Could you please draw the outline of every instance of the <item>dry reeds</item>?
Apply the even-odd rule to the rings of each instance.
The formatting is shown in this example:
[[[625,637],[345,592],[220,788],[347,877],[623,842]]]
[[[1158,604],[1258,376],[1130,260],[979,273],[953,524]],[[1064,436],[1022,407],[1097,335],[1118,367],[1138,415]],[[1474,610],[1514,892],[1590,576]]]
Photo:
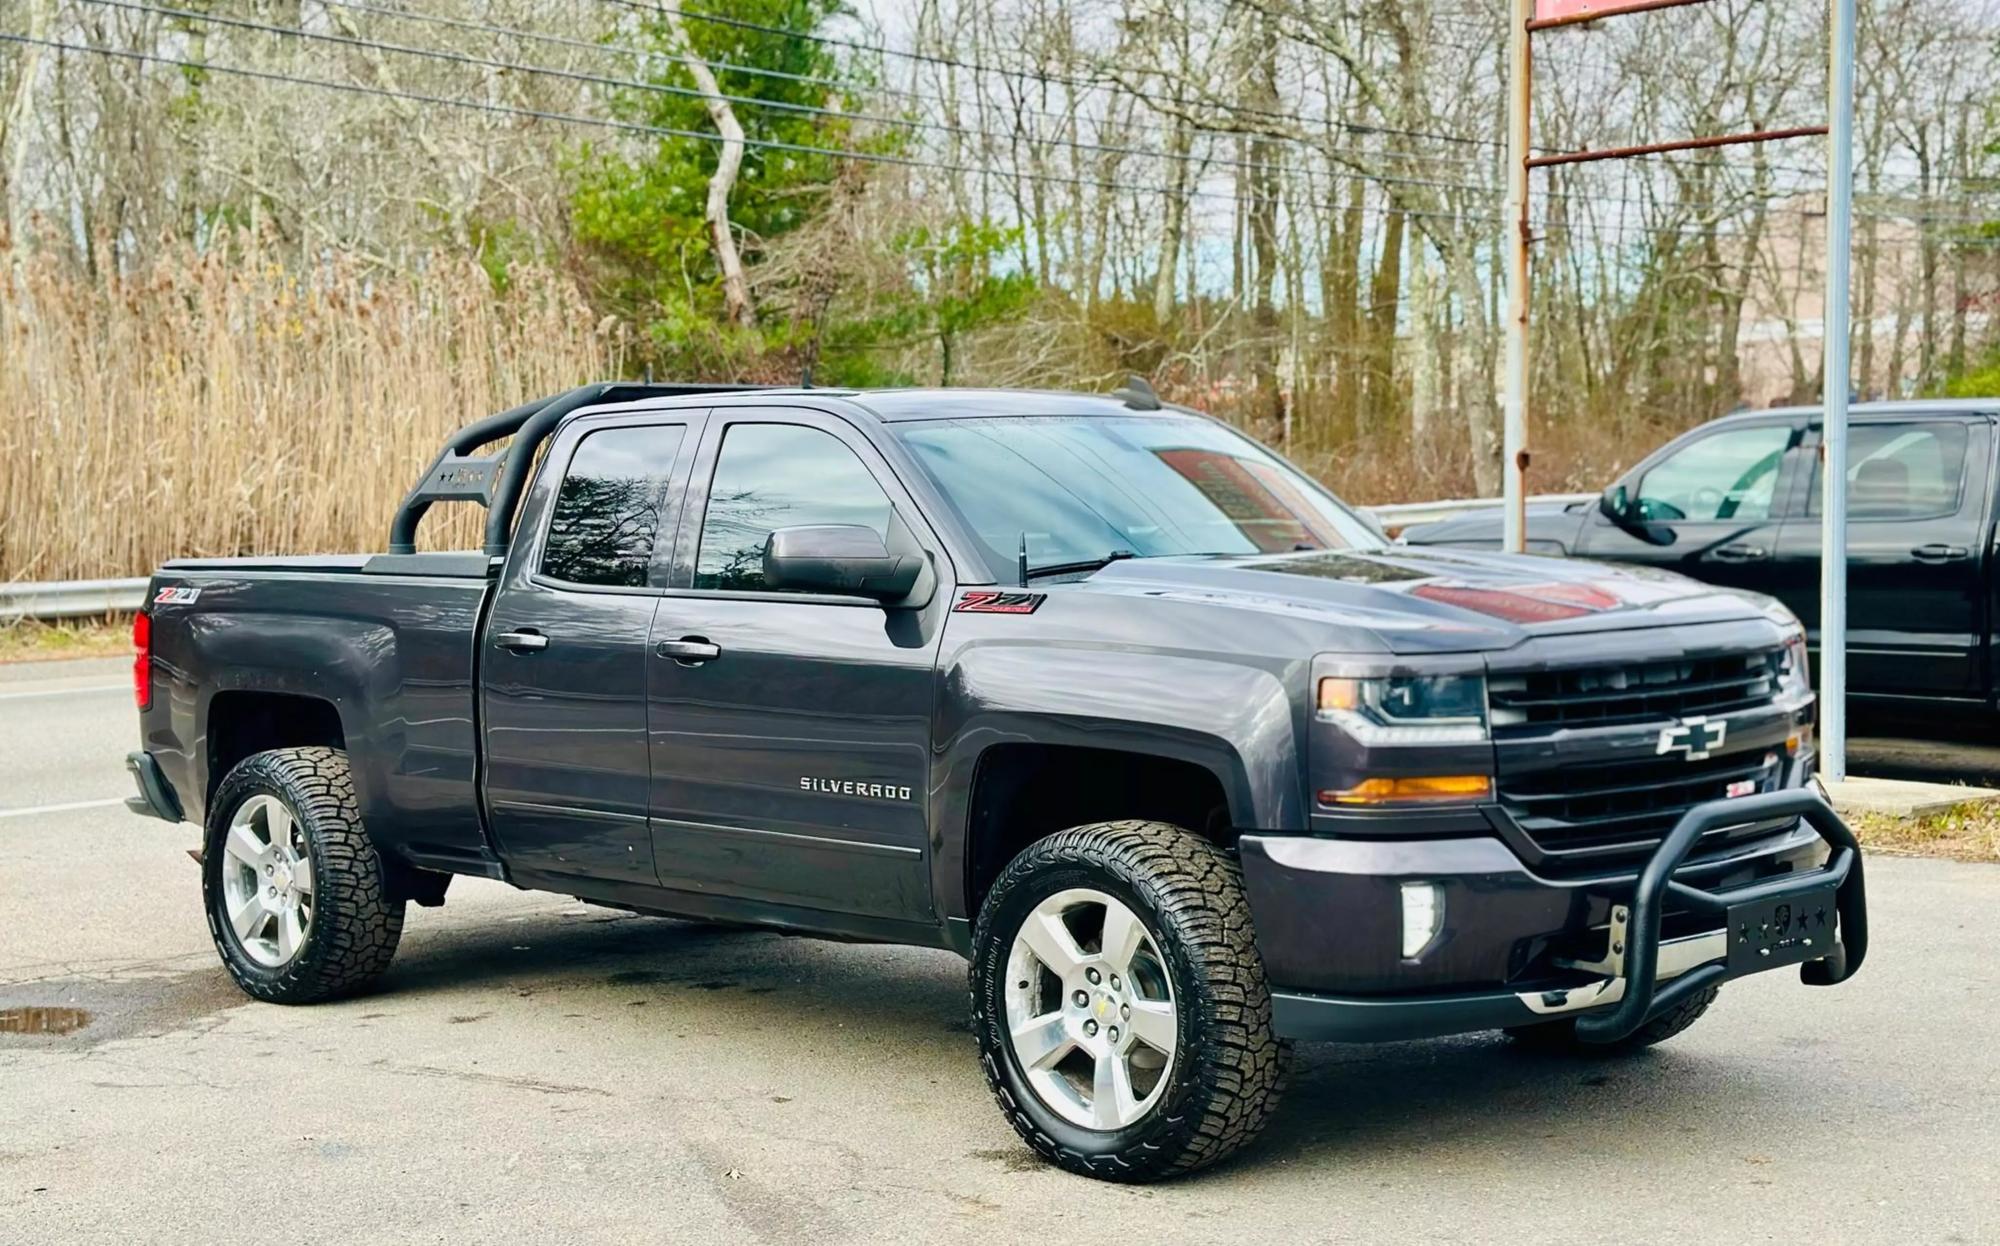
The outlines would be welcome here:
[[[394,508],[449,430],[492,411],[622,371],[618,336],[598,323],[567,280],[545,268],[516,267],[502,295],[477,262],[441,255],[394,277],[335,258],[306,270],[280,262],[247,236],[203,253],[172,244],[136,274],[91,279],[54,260],[0,256],[0,582],[136,575],[174,557],[381,549]],[[441,507],[426,530],[426,546],[476,544],[472,515],[447,515]]]

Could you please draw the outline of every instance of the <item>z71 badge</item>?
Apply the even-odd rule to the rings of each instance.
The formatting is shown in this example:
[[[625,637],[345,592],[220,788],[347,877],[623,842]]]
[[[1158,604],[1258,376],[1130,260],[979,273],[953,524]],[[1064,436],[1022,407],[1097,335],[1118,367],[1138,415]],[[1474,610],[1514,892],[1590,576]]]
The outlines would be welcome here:
[[[964,591],[953,608],[955,612],[1005,614],[1030,614],[1035,613],[1046,594],[1027,592],[1009,592],[982,589]]]
[[[153,604],[160,605],[191,604],[197,600],[201,590],[197,587],[183,585],[164,587],[159,590],[153,600]]]

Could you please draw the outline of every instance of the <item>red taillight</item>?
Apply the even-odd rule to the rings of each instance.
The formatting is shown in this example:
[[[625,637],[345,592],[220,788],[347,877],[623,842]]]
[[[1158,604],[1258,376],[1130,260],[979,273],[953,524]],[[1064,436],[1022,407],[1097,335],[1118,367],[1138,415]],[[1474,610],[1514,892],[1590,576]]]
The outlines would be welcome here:
[[[137,708],[143,711],[149,707],[151,696],[151,654],[150,617],[142,611],[134,615],[132,638],[135,651],[133,667],[133,689]]]

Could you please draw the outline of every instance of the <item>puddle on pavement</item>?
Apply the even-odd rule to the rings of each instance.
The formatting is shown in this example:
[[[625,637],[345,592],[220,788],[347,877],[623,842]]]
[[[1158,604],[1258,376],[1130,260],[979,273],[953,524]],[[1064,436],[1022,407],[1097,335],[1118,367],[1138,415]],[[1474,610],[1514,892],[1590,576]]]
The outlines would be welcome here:
[[[47,1007],[31,1006],[0,1009],[0,1034],[69,1034],[90,1024],[90,1014],[82,1009],[66,1007]]]

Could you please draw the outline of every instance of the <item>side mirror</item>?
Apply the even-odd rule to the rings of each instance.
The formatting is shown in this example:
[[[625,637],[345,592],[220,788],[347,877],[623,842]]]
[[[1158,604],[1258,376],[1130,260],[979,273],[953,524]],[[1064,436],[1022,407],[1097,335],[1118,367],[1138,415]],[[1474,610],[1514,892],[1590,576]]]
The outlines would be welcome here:
[[[920,553],[890,554],[880,534],[862,525],[805,525],[777,529],[771,533],[762,556],[765,585],[773,589],[871,597],[885,603],[908,597],[916,587],[924,565]]]
[[[1600,496],[1598,505],[1601,513],[1621,530],[1649,544],[1667,546],[1675,543],[1678,535],[1671,526],[1649,522],[1638,512],[1624,484],[1617,484],[1607,488]]]

